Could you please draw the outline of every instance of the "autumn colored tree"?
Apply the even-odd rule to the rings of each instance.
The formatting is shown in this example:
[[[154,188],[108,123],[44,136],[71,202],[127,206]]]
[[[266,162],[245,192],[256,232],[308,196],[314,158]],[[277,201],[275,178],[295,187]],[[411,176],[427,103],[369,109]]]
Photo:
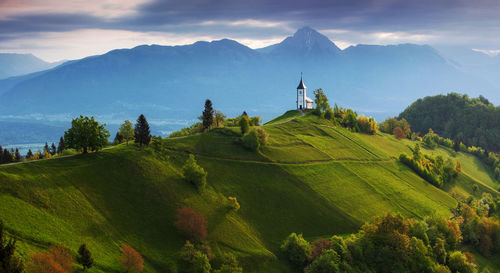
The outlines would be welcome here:
[[[393,131],[393,135],[399,140],[407,138],[406,137],[406,135],[401,127],[395,127]]]
[[[323,238],[318,238],[318,239],[312,242],[311,245],[312,252],[311,256],[311,260],[314,260],[320,257],[323,252],[329,249],[332,249],[332,243],[330,240]]]
[[[119,259],[119,262],[122,266],[125,271],[125,272],[136,273],[142,272],[144,267],[144,260],[140,253],[133,249],[130,245],[124,244],[121,248],[121,255]]]
[[[52,245],[48,251],[44,251],[37,253],[33,253],[30,257],[29,261],[26,268],[27,272],[38,273],[67,273],[72,272],[73,257],[69,249],[62,245],[56,246]]]
[[[179,232],[188,238],[195,241],[200,241],[206,238],[207,234],[207,223],[203,215],[188,207],[184,207],[177,210],[176,216],[176,220],[174,225],[178,230]]]

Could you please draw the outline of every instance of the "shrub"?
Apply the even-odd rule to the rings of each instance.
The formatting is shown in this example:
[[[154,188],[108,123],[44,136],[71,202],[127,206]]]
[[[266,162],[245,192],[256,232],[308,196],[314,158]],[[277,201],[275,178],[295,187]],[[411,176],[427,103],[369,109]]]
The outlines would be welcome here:
[[[239,123],[239,125],[241,130],[241,134],[244,135],[249,132],[250,126],[249,120],[248,116],[243,115],[240,120]]]
[[[83,272],[87,271],[85,270],[92,267],[94,263],[94,261],[92,257],[90,252],[86,246],[86,244],[82,244],[79,249],[78,252],[79,256],[77,258],[78,263],[82,265],[83,269]]]
[[[195,185],[199,191],[204,189],[206,185],[206,181],[207,173],[203,168],[198,165],[195,159],[194,155],[190,154],[188,159],[182,169],[183,175],[185,180]]]
[[[133,249],[130,245],[124,244],[121,248],[121,255],[119,259],[119,262],[126,271],[127,272],[138,273],[143,271],[143,265],[144,261],[140,253]]]
[[[0,219],[0,272],[19,273],[23,273],[23,265],[22,260],[15,255],[16,245],[16,241],[11,238],[7,239],[4,232],[4,226],[2,221]],[[1,146],[0,149],[1,152]]]
[[[240,205],[239,202],[238,202],[236,197],[228,197],[228,201],[229,205],[228,205],[231,210],[237,211],[240,209]]]
[[[325,273],[327,272],[329,273],[344,272],[339,269],[340,258],[338,254],[333,250],[329,249],[331,250],[326,250],[321,256],[312,263],[310,267],[308,272],[313,273]]]
[[[174,225],[178,230],[182,234],[188,238],[195,241],[200,241],[206,238],[207,234],[207,224],[205,219],[202,214],[197,212],[192,209],[187,207],[182,208],[177,210],[176,217],[176,221]]]
[[[309,259],[311,255],[311,248],[308,242],[303,238],[302,234],[292,233],[285,239],[280,248],[282,252],[289,261],[296,266],[300,268],[304,266]]]
[[[396,139],[400,140],[401,139],[405,139],[406,137],[406,135],[401,127],[395,127],[393,130],[393,134],[396,138]]]
[[[208,258],[206,254],[195,248],[193,244],[188,240],[183,247],[180,252],[180,258],[182,262],[182,266],[185,272],[196,273],[209,273],[211,270],[211,266]]]
[[[244,147],[252,151],[256,151],[259,149],[260,145],[259,140],[259,136],[255,129],[249,132],[249,133],[244,135],[241,139]]]
[[[243,269],[239,266],[237,259],[233,256],[235,255],[227,254],[229,255],[225,255],[222,259],[222,264],[219,270],[214,270],[214,273],[243,273]]]
[[[258,132],[259,142],[260,146],[264,146],[267,145],[268,141],[268,134],[263,128],[259,127],[257,129],[256,127],[257,134]]]
[[[40,273],[65,273],[72,272],[73,257],[69,249],[61,245],[57,246],[52,245],[49,250],[38,253],[31,254],[31,255],[26,268],[27,272]]]
[[[453,251],[449,256],[448,264],[451,271],[454,272],[467,273],[471,273],[476,272],[475,267],[475,265],[470,263],[467,261],[467,257],[465,255],[458,251]]]
[[[334,113],[332,109],[330,108],[328,108],[325,113],[324,116],[325,119],[329,120],[333,120],[334,118]]]

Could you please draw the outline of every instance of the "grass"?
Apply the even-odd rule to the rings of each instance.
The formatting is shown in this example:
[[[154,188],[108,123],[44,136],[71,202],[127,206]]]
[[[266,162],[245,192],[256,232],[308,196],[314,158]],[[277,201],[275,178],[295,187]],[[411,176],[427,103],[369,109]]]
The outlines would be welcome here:
[[[251,152],[241,147],[239,128],[216,129],[204,134],[165,139],[164,145],[168,150],[163,154],[155,153],[149,148],[142,151],[131,145],[122,145],[96,153],[22,164],[0,166],[0,213],[9,233],[19,239],[19,252],[25,258],[33,251],[45,249],[51,244],[63,243],[75,252],[81,243],[86,242],[95,257],[96,265],[90,272],[118,272],[117,260],[120,254],[120,245],[126,242],[142,253],[146,262],[145,272],[174,272],[178,251],[185,241],[173,227],[175,210],[183,206],[189,206],[203,213],[208,221],[209,240],[214,253],[230,252],[236,255],[247,272],[294,272],[278,256],[279,243],[291,232],[303,233],[306,238],[356,232],[363,223],[374,216],[391,212],[417,218],[434,214],[449,216],[456,203],[450,193],[461,196],[478,195],[484,191],[495,193],[492,189],[493,182],[481,163],[466,155],[456,154],[464,170],[456,184],[444,191],[429,184],[395,159],[402,152],[407,152],[414,143],[408,140],[399,141],[386,134],[369,135],[354,133],[313,116],[290,111],[263,126],[269,134],[269,143],[258,152]],[[208,173],[206,191],[200,194],[181,178],[181,169],[189,153],[195,154],[198,162]],[[227,209],[227,196],[235,196],[242,207],[236,212]],[[427,153],[450,153],[445,149],[423,150]],[[479,185],[479,192],[472,192],[474,184]]]

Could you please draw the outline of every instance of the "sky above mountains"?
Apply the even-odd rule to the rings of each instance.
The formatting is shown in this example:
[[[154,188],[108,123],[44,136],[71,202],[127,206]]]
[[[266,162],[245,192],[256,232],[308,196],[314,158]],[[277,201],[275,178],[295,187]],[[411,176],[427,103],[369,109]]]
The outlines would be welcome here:
[[[100,54],[116,48],[127,48],[142,44],[165,44],[169,45],[188,44],[196,41],[229,38],[236,40],[252,48],[258,48],[277,43],[294,33],[296,29],[307,25],[316,29],[327,36],[341,48],[356,44],[387,44],[408,43],[429,44],[437,46],[461,46],[491,54],[498,54],[500,46],[500,1],[494,0],[408,0],[404,1],[398,0],[281,0],[277,1],[255,0],[103,0],[1,0],[0,5],[0,52],[32,53],[48,61],[80,58],[91,55]]]

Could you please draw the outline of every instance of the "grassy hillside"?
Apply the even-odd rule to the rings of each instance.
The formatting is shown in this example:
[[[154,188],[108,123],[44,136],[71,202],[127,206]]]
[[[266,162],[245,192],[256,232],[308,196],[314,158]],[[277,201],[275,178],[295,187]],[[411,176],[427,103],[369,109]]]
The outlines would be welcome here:
[[[269,144],[256,153],[245,150],[239,142],[239,128],[215,129],[207,133],[164,140],[166,151],[159,153],[150,148],[141,151],[132,145],[122,145],[96,153],[57,159],[4,166],[0,166],[0,217],[5,222],[8,232],[19,239],[19,251],[26,258],[31,251],[47,248],[50,244],[63,243],[74,251],[85,241],[95,256],[97,266],[90,272],[112,272],[118,270],[117,261],[121,243],[128,243],[142,253],[145,259],[147,272],[168,272],[175,267],[176,253],[185,242],[173,226],[175,210],[183,206],[189,206],[203,213],[208,221],[208,238],[215,253],[230,252],[236,254],[247,272],[290,272],[288,266],[277,258],[278,245],[291,232],[303,233],[305,237],[352,233],[371,217],[392,212],[411,217],[421,218],[433,214],[448,216],[457,203],[449,192],[466,196],[474,193],[471,186],[478,183],[480,191],[492,191],[492,186],[498,186],[480,163],[467,155],[457,154],[464,170],[456,184],[444,191],[429,184],[395,159],[402,152],[409,152],[410,140],[398,141],[391,136],[380,134],[372,136],[354,133],[313,116],[292,111],[262,126],[269,134]],[[190,153],[194,154],[199,164],[208,172],[207,191],[200,193],[181,178],[181,168]],[[237,212],[228,211],[225,201],[227,196],[236,196],[242,208]],[[450,153],[445,150],[437,149],[426,153]]]

